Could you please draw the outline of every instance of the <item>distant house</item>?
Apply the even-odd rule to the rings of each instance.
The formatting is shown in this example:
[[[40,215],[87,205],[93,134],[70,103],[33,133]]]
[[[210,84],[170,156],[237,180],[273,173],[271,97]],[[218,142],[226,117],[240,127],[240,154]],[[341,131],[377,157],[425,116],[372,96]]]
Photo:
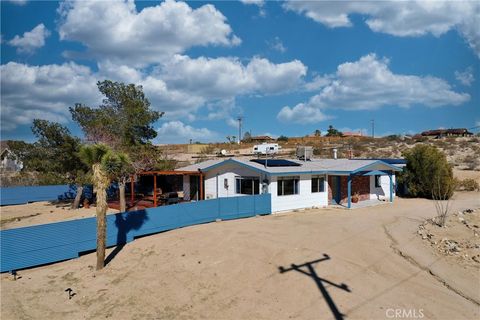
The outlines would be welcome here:
[[[359,132],[342,132],[342,135],[345,137],[362,137],[363,135],[361,131],[357,131]]]
[[[8,146],[8,141],[0,141],[0,158],[1,160],[0,165],[0,169],[2,172],[5,171],[16,172],[20,171],[23,167],[23,163],[19,160],[17,156],[12,152]]]
[[[271,142],[276,140],[269,136],[253,136],[250,138],[251,142],[256,143]]]
[[[421,136],[437,138],[448,137],[469,137],[473,136],[473,133],[468,131],[466,128],[453,128],[451,129],[441,129],[431,130],[425,131],[421,133]]]

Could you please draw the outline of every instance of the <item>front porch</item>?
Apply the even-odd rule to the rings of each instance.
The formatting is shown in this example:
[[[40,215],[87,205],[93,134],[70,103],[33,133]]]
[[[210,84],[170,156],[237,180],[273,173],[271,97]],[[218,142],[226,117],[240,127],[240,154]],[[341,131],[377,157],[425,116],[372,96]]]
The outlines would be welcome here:
[[[328,176],[329,196],[329,204],[349,208],[353,208],[366,207],[381,203],[386,201],[393,202],[394,194],[394,183],[393,179],[394,171],[401,171],[384,164],[372,164],[345,174]],[[388,177],[388,185],[383,187],[381,177]]]

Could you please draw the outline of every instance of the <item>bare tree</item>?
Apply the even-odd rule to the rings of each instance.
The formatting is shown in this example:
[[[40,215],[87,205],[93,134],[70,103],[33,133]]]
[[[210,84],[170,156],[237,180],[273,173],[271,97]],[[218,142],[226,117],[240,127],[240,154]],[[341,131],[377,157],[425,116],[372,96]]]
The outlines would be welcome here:
[[[437,225],[441,227],[445,226],[448,215],[451,208],[451,201],[453,189],[454,187],[452,183],[446,183],[442,184],[440,177],[437,176],[433,182],[432,193],[432,198],[434,201],[437,214],[434,220]]]

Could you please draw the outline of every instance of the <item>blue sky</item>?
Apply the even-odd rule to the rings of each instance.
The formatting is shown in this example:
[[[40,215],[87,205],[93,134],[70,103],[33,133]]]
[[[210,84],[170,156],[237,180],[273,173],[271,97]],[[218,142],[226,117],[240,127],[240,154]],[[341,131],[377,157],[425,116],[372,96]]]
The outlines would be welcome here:
[[[332,2],[322,1],[268,2],[259,0],[202,2],[148,1],[44,2],[43,1],[1,1],[1,139],[33,139],[29,126],[35,117],[64,123],[76,134],[82,134],[71,121],[67,108],[77,102],[96,107],[101,101],[95,81],[109,79],[142,85],[154,108],[166,114],[155,126],[159,134],[156,143],[187,143],[191,138],[195,141],[224,141],[227,135],[238,135],[235,120],[240,114],[244,119],[244,130],[251,130],[253,134],[303,136],[332,125],[345,131],[362,131],[370,135],[370,120],[374,118],[376,134],[412,133],[440,127],[480,127],[480,1],[392,2]]]

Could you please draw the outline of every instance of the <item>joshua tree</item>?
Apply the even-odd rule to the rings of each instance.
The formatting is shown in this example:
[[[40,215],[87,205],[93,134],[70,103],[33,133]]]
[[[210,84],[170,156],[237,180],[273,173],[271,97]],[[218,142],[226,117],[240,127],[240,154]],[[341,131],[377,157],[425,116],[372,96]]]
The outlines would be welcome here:
[[[128,157],[124,154],[115,152],[105,145],[101,144],[83,146],[80,150],[79,155],[82,161],[92,169],[92,178],[96,194],[97,240],[97,264],[96,269],[99,270],[104,267],[106,243],[106,222],[107,200],[107,189],[112,181],[129,163]]]

